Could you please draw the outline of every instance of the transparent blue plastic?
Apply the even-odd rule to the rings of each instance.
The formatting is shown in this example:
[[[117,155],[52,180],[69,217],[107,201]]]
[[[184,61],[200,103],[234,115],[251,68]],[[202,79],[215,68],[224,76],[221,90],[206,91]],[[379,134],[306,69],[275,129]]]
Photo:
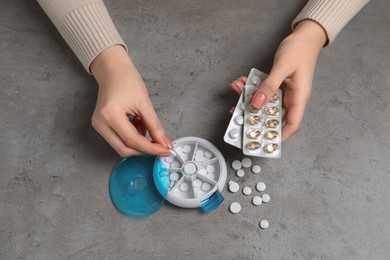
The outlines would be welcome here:
[[[168,170],[165,166],[163,162],[162,163],[158,156],[155,160],[153,168],[153,176],[155,184],[157,189],[165,199],[168,193],[169,183],[169,175]]]
[[[212,211],[216,209],[221,204],[224,199],[222,195],[221,195],[219,191],[216,191],[213,195],[206,199],[202,201],[201,202],[201,208],[202,212],[207,213]]]
[[[124,214],[131,217],[140,218],[148,216],[156,212],[162,207],[164,199],[157,189],[153,179],[153,166],[157,156],[145,155],[124,158],[115,168],[110,178],[109,188],[112,201],[117,209]]]

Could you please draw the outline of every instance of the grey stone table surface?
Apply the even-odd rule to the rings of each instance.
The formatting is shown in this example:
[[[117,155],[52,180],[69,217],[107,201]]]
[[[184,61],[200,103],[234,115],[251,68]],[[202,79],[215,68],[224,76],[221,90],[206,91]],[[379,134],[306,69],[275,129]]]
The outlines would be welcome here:
[[[316,69],[311,96],[300,132],[283,146],[282,158],[277,160],[252,158],[263,170],[258,176],[248,173],[244,179],[237,179],[229,166],[228,178],[253,187],[259,180],[266,183],[272,202],[256,207],[251,205],[250,198],[223,190],[225,200],[216,211],[205,215],[196,210],[179,208],[166,203],[162,209],[146,219],[136,220],[120,214],[111,203],[108,188],[110,173],[120,158],[91,127],[90,121],[97,95],[97,83],[85,71],[39,6],[35,1],[3,0],[0,4],[0,174],[0,259],[389,259],[390,255],[390,98],[389,94],[390,78],[390,5],[388,0],[371,1],[344,29],[332,45],[322,51]],[[238,98],[228,87],[230,81],[240,75],[246,75],[252,66],[269,73],[274,53],[279,43],[290,31],[290,24],[306,1],[250,1],[192,1],[184,0],[152,1],[134,1],[114,0],[106,3],[114,22],[129,48],[131,56],[147,84],[152,101],[169,137],[196,136],[209,140],[221,150],[228,164],[244,157],[241,151],[223,142],[222,138],[230,118],[228,111]],[[244,206],[240,214],[229,214],[228,207],[232,201],[238,201]],[[265,218],[271,223],[267,230],[259,229],[258,222]]]

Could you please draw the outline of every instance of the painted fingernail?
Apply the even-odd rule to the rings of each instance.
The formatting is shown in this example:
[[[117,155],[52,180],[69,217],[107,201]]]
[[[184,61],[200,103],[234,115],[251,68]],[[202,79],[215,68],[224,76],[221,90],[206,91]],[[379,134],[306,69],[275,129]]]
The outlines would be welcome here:
[[[166,135],[164,135],[163,138],[163,140],[166,146],[170,149],[174,148],[173,147],[173,144],[172,143]]]
[[[266,99],[266,95],[264,93],[260,92],[258,93],[252,98],[252,103],[251,101],[252,106],[256,108],[256,109],[260,109],[263,105],[264,106]]]

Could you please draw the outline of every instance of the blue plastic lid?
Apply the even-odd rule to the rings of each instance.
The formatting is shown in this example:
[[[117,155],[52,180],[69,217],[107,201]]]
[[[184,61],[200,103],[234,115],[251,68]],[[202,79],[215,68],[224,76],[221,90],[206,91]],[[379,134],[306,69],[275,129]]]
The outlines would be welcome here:
[[[157,189],[153,179],[153,166],[157,156],[145,155],[124,158],[115,168],[110,178],[109,188],[112,201],[115,206],[119,211],[128,216],[140,218],[148,216],[156,212],[162,207],[164,199]]]

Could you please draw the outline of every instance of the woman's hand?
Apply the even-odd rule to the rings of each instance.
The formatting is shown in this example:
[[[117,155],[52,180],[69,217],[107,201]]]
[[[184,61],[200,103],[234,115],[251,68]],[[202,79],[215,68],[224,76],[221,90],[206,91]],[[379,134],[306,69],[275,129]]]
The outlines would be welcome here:
[[[275,54],[273,66],[269,75],[260,85],[252,99],[252,106],[258,109],[264,106],[284,82],[282,87],[283,93],[283,106],[286,110],[285,117],[286,123],[282,131],[282,141],[283,143],[299,130],[302,120],[305,108],[310,96],[311,91],[311,87],[316,61],[320,51],[327,41],[327,37],[325,32],[321,26],[312,20],[303,20],[297,26],[294,32],[283,40]],[[241,77],[232,82],[231,86],[236,92],[241,93],[247,78]]]
[[[114,45],[101,52],[93,61],[90,68],[99,85],[98,97],[94,113],[92,117],[92,125],[117,152],[120,156],[124,157],[146,153],[156,155],[165,156],[169,156],[168,150],[172,148],[172,144],[165,134],[163,127],[155,112],[143,81],[124,48],[120,45]],[[151,141],[145,137],[146,131],[148,131],[153,141]]]

